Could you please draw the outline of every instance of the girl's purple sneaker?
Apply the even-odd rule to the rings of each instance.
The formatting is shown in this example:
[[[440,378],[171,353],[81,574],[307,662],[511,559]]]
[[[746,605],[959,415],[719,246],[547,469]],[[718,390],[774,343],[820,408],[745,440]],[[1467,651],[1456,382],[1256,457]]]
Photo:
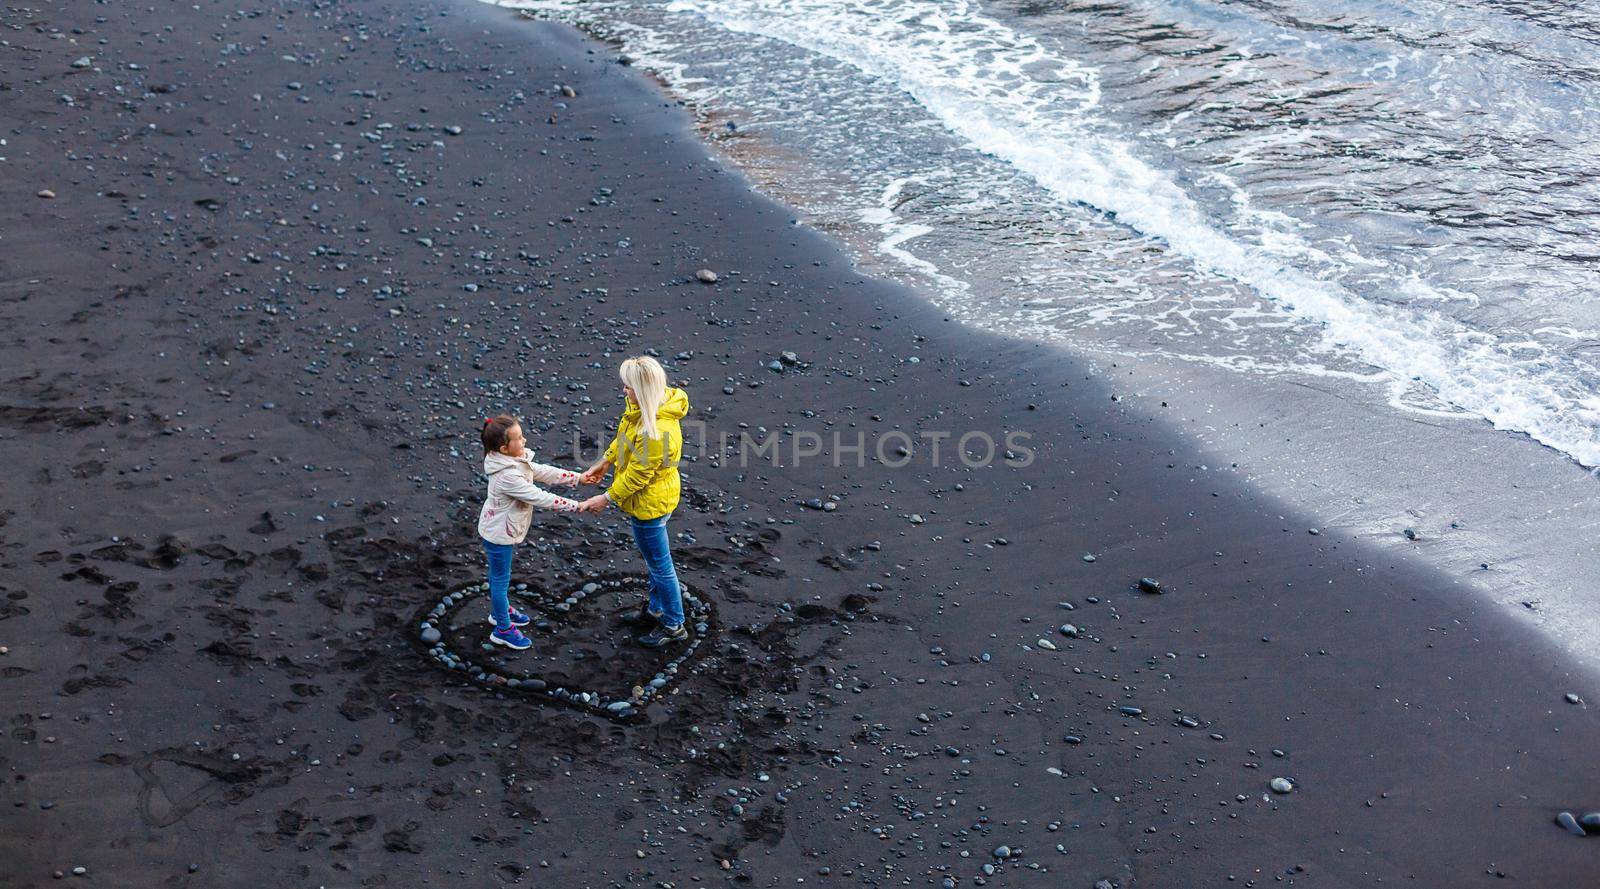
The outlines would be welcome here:
[[[490,642],[519,651],[531,648],[532,643],[517,627],[513,626],[504,630],[496,629],[490,635]]]
[[[531,621],[531,618],[512,607],[509,610],[509,621],[513,627],[520,627],[528,625]],[[494,618],[491,614],[487,621],[492,625],[496,623]]]

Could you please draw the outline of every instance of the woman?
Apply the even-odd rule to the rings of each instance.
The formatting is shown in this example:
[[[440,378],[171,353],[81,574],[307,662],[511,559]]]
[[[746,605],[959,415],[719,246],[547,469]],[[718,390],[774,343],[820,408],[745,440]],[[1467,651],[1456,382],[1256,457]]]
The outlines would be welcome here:
[[[616,468],[610,489],[584,502],[583,509],[596,512],[613,503],[631,518],[634,539],[648,566],[650,593],[637,618],[641,625],[655,624],[652,630],[637,641],[652,649],[688,639],[679,584],[671,556],[666,522],[680,500],[679,462],[682,448],[680,421],[690,408],[684,390],[667,387],[664,369],[653,358],[642,356],[625,360],[618,371],[627,403],[614,439],[602,459],[583,473],[582,481],[596,485],[608,469]]]

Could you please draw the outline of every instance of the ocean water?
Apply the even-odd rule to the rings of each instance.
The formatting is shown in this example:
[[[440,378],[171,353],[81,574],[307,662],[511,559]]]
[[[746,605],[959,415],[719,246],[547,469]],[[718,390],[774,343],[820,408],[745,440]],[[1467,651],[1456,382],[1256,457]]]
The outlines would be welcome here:
[[[1477,419],[1535,440],[1587,468],[1600,467],[1600,4],[1567,0],[1095,0],[1038,2],[954,0],[497,0],[614,41],[696,110],[704,133],[763,187],[801,211],[805,222],[846,242],[866,271],[907,281],[965,323],[1105,356],[1155,356],[1252,377],[1306,379],[1378,392],[1398,413]]]

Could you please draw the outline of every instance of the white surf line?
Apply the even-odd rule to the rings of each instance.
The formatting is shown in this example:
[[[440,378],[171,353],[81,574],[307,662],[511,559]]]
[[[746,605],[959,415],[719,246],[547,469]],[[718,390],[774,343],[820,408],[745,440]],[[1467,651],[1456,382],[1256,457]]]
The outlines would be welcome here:
[[[1507,358],[1498,337],[1425,310],[1406,311],[1365,301],[1336,282],[1319,280],[1288,264],[1288,259],[1317,253],[1316,248],[1288,231],[1274,232],[1274,251],[1237,242],[1216,228],[1180,185],[1133,154],[1124,143],[1099,132],[1106,123],[1088,112],[1100,101],[1094,70],[1042,50],[1037,42],[980,13],[970,3],[897,0],[858,3],[839,0],[673,0],[668,10],[693,14],[729,30],[781,41],[831,58],[897,86],[974,148],[1013,165],[1063,201],[1082,203],[1114,215],[1119,222],[1160,241],[1204,270],[1245,284],[1299,318],[1320,324],[1326,338],[1390,373],[1424,383],[1447,402],[1489,420],[1496,428],[1524,433],[1588,466],[1600,466],[1600,415],[1563,394],[1563,380],[1553,370],[1521,368]],[[1028,74],[1029,66],[1044,66],[1058,75],[1042,84]],[[1062,98],[1063,79],[1082,86],[1076,94]]]

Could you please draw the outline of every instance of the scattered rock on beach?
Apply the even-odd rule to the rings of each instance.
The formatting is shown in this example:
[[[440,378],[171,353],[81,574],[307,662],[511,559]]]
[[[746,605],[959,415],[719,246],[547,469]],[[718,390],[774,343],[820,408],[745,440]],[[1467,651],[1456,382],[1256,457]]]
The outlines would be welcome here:
[[[1565,699],[1569,704],[1576,705],[1580,705],[1584,702],[1581,697],[1575,693],[1569,692],[1565,694]]]
[[[56,193],[52,190],[47,188],[39,190],[36,194],[37,197],[45,199],[52,199],[56,197]]]
[[[1294,790],[1294,783],[1287,778],[1277,777],[1272,779],[1269,785],[1274,792],[1281,794],[1288,794]]]
[[[698,281],[708,284],[718,283],[719,277],[713,270],[703,268],[695,272],[695,276]]]
[[[1579,836],[1583,836],[1587,835],[1584,829],[1570,812],[1562,811],[1556,817],[1556,823],[1565,829],[1570,833]]]
[[[1159,581],[1148,577],[1140,579],[1137,584],[1139,589],[1144,592],[1154,594],[1160,594],[1164,592],[1164,589]]]

